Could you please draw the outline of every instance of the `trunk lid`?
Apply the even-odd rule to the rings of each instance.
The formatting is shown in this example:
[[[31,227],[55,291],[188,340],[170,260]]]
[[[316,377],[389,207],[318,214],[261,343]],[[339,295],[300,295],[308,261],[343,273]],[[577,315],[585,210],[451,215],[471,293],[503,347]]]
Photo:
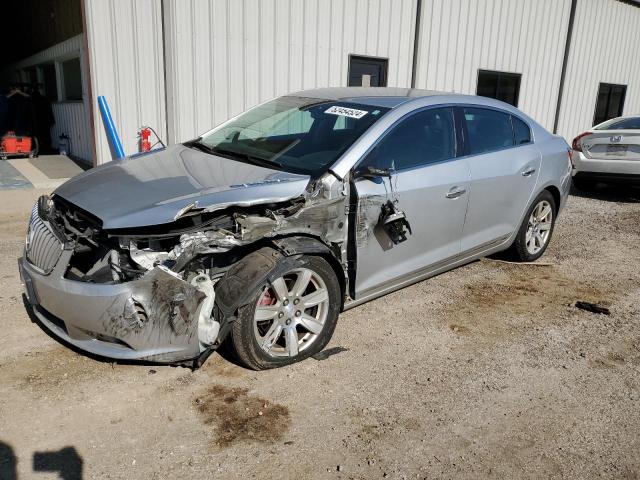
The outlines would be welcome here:
[[[640,130],[593,130],[592,132],[581,139],[582,151],[587,158],[621,160],[636,160],[640,161]]]

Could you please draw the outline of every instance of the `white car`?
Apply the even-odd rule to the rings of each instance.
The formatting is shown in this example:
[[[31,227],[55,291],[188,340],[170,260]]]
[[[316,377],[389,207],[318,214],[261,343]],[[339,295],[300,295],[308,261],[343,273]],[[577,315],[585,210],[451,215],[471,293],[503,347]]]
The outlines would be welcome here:
[[[578,135],[572,142],[573,183],[579,189],[590,189],[598,182],[611,183],[631,183],[640,184],[640,116],[627,116],[612,119],[595,126],[590,130]]]

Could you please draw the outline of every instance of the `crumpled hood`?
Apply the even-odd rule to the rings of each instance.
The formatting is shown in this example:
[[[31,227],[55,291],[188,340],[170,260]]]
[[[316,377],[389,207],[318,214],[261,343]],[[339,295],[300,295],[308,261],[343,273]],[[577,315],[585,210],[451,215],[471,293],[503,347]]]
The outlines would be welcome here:
[[[113,161],[80,174],[59,187],[54,193],[102,220],[104,229],[127,228],[162,224],[172,222],[177,213],[185,207],[197,202],[197,207],[215,210],[234,205],[243,206],[284,201],[302,195],[311,177],[256,166],[209,154],[180,145],[176,145],[160,151],[120,161]]]

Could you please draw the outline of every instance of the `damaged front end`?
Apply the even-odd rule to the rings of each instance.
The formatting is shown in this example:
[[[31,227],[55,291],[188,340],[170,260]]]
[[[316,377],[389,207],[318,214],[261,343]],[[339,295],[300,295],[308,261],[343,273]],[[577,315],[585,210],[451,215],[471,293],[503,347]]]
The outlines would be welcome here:
[[[214,307],[216,285],[232,265],[258,245],[270,243],[286,251],[281,239],[296,236],[316,239],[344,267],[346,284],[348,267],[347,240],[348,184],[327,173],[322,179],[310,183],[303,195],[287,201],[246,206],[202,207],[195,203],[177,213],[173,223],[153,226],[104,230],[101,220],[59,196],[41,198],[32,213],[24,257],[20,261],[21,274],[29,300],[38,318],[52,332],[77,347],[95,354],[112,358],[173,363],[195,361],[197,365],[224,340],[234,314],[223,317]]]

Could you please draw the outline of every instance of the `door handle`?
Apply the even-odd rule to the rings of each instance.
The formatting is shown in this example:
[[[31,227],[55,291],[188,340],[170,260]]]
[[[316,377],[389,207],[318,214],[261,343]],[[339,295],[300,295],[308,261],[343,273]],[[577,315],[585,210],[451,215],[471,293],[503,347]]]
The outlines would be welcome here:
[[[534,168],[529,168],[522,172],[522,176],[526,177],[531,176],[534,172],[535,174],[536,169]]]
[[[466,189],[461,188],[457,187],[453,187],[450,191],[445,194],[446,198],[453,199],[457,198],[461,196],[466,193]]]

